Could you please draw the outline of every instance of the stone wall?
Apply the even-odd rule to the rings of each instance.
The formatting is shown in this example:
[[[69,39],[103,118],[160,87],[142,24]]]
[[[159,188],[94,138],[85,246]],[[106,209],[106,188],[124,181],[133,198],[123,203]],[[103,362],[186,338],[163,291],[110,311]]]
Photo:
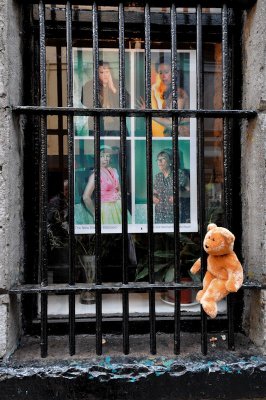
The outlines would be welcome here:
[[[242,153],[241,162],[243,227],[243,250],[245,273],[250,278],[265,282],[266,276],[266,178],[265,172],[266,160],[266,36],[265,24],[266,12],[266,1],[258,0],[255,6],[246,13],[243,34],[243,108],[257,110],[258,117],[243,125],[241,149]],[[245,305],[244,323],[251,339],[266,350],[266,291],[254,291],[246,294]]]
[[[19,299],[11,298],[3,293],[18,280],[22,269],[23,250],[23,138],[18,119],[13,117],[9,105],[21,103],[22,87],[22,81],[21,22],[21,14],[15,1],[11,0],[0,0],[0,255],[0,358],[10,353],[16,347],[19,335],[19,322],[18,305]]]

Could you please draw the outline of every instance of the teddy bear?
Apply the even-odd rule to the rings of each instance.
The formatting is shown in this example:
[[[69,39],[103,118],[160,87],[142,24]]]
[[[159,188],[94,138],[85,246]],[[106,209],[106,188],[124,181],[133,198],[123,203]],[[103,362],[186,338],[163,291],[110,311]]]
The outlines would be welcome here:
[[[231,292],[237,292],[243,283],[243,269],[233,249],[235,237],[228,229],[221,227],[217,227],[217,225],[212,223],[208,225],[207,232],[203,242],[203,247],[208,255],[207,260],[207,270],[203,282],[203,289],[197,293],[196,300],[200,302],[206,314],[213,318],[217,317],[217,303],[225,297]],[[190,270],[192,274],[196,274],[201,269],[201,259],[199,258],[193,265]]]

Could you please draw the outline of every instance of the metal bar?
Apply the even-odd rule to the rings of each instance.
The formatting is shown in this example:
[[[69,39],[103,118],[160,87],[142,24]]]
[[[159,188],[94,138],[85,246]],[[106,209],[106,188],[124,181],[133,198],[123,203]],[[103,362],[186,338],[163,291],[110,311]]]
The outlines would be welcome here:
[[[128,229],[127,206],[127,175],[126,152],[126,116],[120,116],[120,143],[121,165],[121,189],[122,211],[122,259],[123,281],[124,285],[128,283]],[[125,32],[124,9],[123,3],[119,3],[119,8],[119,104],[120,108],[126,108],[125,93]],[[123,350],[124,354],[129,354],[129,299],[128,292],[124,291],[122,295],[123,311]]]
[[[198,163],[198,206],[199,214],[200,236],[200,243],[202,243],[205,235],[205,195],[204,150],[204,120],[200,117],[197,121]],[[203,74],[202,33],[202,9],[200,5],[198,5],[196,10],[197,18],[197,56],[197,105],[198,109],[202,109],[204,107]],[[207,355],[207,317],[201,306],[201,350],[203,354]],[[202,266],[201,271],[201,277],[202,281],[206,270],[207,263],[206,260],[206,254],[201,246],[201,262]]]
[[[41,351],[41,357],[43,358],[47,357],[48,342],[47,325],[48,321],[47,314],[47,307],[48,297],[46,293],[42,293],[41,296],[41,339],[40,343]]]
[[[56,21],[56,3],[51,3],[50,5],[51,15],[51,19],[52,21]]]
[[[176,114],[172,117],[173,149],[173,194],[174,236],[174,252],[175,256],[174,261],[174,267],[175,271],[174,280],[176,283],[180,283],[180,253],[179,220],[179,155],[178,132],[178,120]],[[177,109],[177,36],[176,28],[177,22],[176,9],[176,5],[172,3],[171,10],[171,65],[172,87],[172,109]],[[180,319],[181,315],[180,304],[180,292],[176,289],[175,294],[174,323],[174,354],[180,354]]]
[[[177,110],[169,109],[158,110],[152,109],[131,109],[127,108],[123,109],[112,109],[96,108],[90,109],[71,107],[55,107],[21,106],[12,106],[11,111],[22,114],[49,115],[67,115],[71,114],[77,116],[95,116],[99,115],[104,116],[119,116],[123,115],[128,116],[136,116],[143,117],[151,115],[165,118],[173,116],[173,115],[182,118],[186,117],[197,118],[201,117],[206,118],[222,118],[226,116],[234,118],[255,118],[257,115],[257,111],[253,110],[207,110],[200,109],[196,110],[182,109]]]
[[[190,43],[192,39],[192,35],[191,28],[196,27],[196,13],[177,13],[177,28],[179,32],[184,34],[183,43]],[[73,22],[79,22],[73,25],[73,32],[77,32],[77,34],[85,34],[85,32],[91,32],[91,26],[87,25],[92,22],[92,17],[89,10],[76,9],[73,18]],[[65,29],[64,23],[65,21],[65,17],[62,9],[56,8],[56,21],[53,20],[52,16],[46,15],[46,21],[47,37],[49,33],[49,38],[53,43],[55,40],[52,33],[55,28],[55,23],[58,30],[61,34]],[[214,33],[216,28],[221,26],[221,13],[215,12],[217,13],[204,13],[202,16],[202,22],[203,26],[208,26],[208,33],[209,37]],[[109,24],[114,24],[118,23],[118,18],[117,14],[110,10],[106,11],[102,9],[101,14],[101,20],[103,23],[103,30],[106,34],[110,28]],[[132,30],[134,24],[139,24],[143,22],[143,12],[137,10],[133,11],[129,13],[125,13],[125,22],[128,26],[128,28]],[[152,20],[153,26],[164,25],[170,24],[170,15],[167,13],[158,12],[152,12]],[[33,17],[34,24],[31,30],[36,31],[36,22],[38,19],[34,12]],[[234,21],[230,19],[230,25],[234,25]],[[187,36],[185,32],[189,33]]]
[[[17,285],[8,290],[1,289],[0,294],[18,294],[50,293],[59,294],[80,293],[84,291],[101,291],[104,293],[118,293],[125,290],[133,292],[154,290],[157,291],[161,291],[176,288],[180,290],[189,288],[202,289],[202,283],[189,282],[187,283],[184,282],[180,283],[171,282],[171,283],[160,282],[152,284],[145,282],[139,282],[135,283],[127,283],[129,284],[115,283],[111,284],[105,283],[101,285],[94,285],[83,283],[76,283],[75,287],[67,284],[54,284],[43,287],[41,284],[33,284]],[[266,283],[262,283],[257,281],[245,281],[240,289],[247,290],[266,290]]]
[[[232,8],[238,8],[245,9],[251,7],[255,4],[256,0],[201,0],[201,6],[205,8],[215,7],[216,8],[221,8],[223,4],[227,4]],[[197,7],[198,3],[198,0],[178,0],[178,7]],[[88,5],[88,0],[72,0],[72,5]],[[162,7],[162,0],[154,0],[150,2],[150,6],[154,7],[159,6],[157,7]],[[120,2],[128,6],[128,0],[112,0],[112,6],[118,6]],[[99,6],[102,5],[110,6],[110,0],[100,0],[96,2]],[[21,0],[25,4],[38,4],[38,0]],[[164,0],[163,7],[171,7],[172,1],[170,0]],[[143,6],[143,0],[134,1],[134,7]],[[65,4],[65,0],[57,0],[56,4],[60,5],[61,4]],[[51,0],[45,0],[44,3],[51,4]]]
[[[62,107],[63,103],[62,92],[62,60],[61,45],[57,45],[56,48],[57,71],[57,103],[58,107]],[[58,130],[57,134],[58,136],[59,168],[61,172],[64,168],[64,150],[63,143],[64,139],[63,132],[63,117],[61,114],[58,118]],[[64,174],[62,171],[62,176],[61,178],[63,183]],[[49,130],[47,130],[47,134],[49,135]]]
[[[40,216],[41,234],[40,241],[41,239],[40,252],[41,280],[43,285],[47,285],[47,133],[46,135],[47,123],[46,116],[41,115],[40,120],[41,127],[40,131],[41,135],[40,164],[41,187],[40,200],[40,209],[41,211]],[[39,36],[40,44],[40,105],[45,108],[47,103],[46,80],[46,58],[45,35],[45,11],[43,2],[40,0],[39,9],[39,22],[40,32]]]
[[[230,149],[231,145],[230,142],[229,121],[226,115],[223,121],[223,132],[224,154],[224,207],[226,220],[225,224],[230,230],[231,225],[232,203],[231,205],[232,189],[230,165]],[[223,88],[222,92],[223,110],[227,110],[230,106],[229,97],[229,56],[228,33],[228,10],[226,5],[224,5],[222,11],[222,82]]]
[[[224,156],[224,201],[225,227],[231,230],[232,204],[232,190],[231,167],[231,134],[228,117],[223,119],[223,134]],[[229,80],[230,62],[229,47],[228,34],[229,36],[228,27],[228,10],[227,5],[224,4],[222,10],[222,76],[223,90],[222,95],[223,105],[223,109],[226,109],[230,108],[229,91]],[[231,351],[235,349],[234,336],[234,324],[233,301],[232,295],[227,296],[228,331],[228,347]]]
[[[148,204],[147,208],[148,224],[148,257],[149,279],[149,283],[154,283],[155,279],[154,272],[154,249],[153,226],[153,190],[152,159],[152,124],[151,115],[146,115],[146,156],[147,160],[146,164],[147,174],[147,198]],[[145,5],[145,103],[147,108],[151,110],[151,38],[150,23],[151,25],[150,16],[150,7],[147,2]],[[155,315],[155,291],[151,290],[149,293],[149,303],[150,325],[150,350],[151,354],[156,354],[156,329],[155,324],[156,320]]]
[[[75,285],[75,243],[74,220],[74,132],[73,115],[68,115],[67,119],[68,129],[68,202],[69,236],[69,285]],[[67,103],[68,107],[73,107],[73,72],[72,61],[73,57],[72,50],[72,7],[70,1],[67,1],[66,6],[66,30],[67,52]],[[70,355],[75,355],[75,294],[71,294],[69,297],[69,349]]]
[[[35,170],[32,176],[34,183],[32,190],[33,204],[34,208],[28,212],[32,212],[34,216],[33,221],[33,240],[32,244],[34,249],[33,256],[33,279],[32,283],[38,283],[40,278],[39,258],[40,224],[40,218],[41,210],[39,204],[41,186],[40,165],[40,157],[41,139],[39,121],[38,116],[32,115],[32,125],[33,138],[25,138],[25,147],[27,139],[31,145],[32,142],[33,155],[33,163],[31,167]],[[40,71],[39,42],[39,38],[35,37],[33,41],[33,55],[34,59],[32,65],[32,71],[36,70]],[[39,94],[40,78],[37,73],[33,80],[32,86],[33,88],[33,94],[30,98],[34,104],[39,104]],[[23,190],[27,190],[26,185]],[[35,312],[37,309],[37,305],[36,305]],[[29,20],[27,24],[30,24]]]
[[[41,134],[40,143],[41,143],[40,150],[40,227],[39,258],[41,281],[41,286],[47,286],[48,282],[47,255],[47,205],[48,201],[47,190],[47,131],[46,133],[47,125],[47,121],[46,116],[41,115],[40,120],[40,136]],[[39,7],[39,30],[40,52],[40,105],[44,108],[47,104],[46,79],[46,48],[45,25],[45,7],[43,1],[40,0]],[[45,294],[41,296],[41,356],[46,358],[47,354],[48,343],[47,332],[47,295]]]
[[[95,234],[96,238],[95,243],[96,273],[95,279],[97,284],[101,284],[102,277],[101,276],[101,204],[100,181],[100,114],[94,116],[94,153],[95,161],[94,163],[95,177]],[[99,101],[99,49],[98,26],[98,8],[96,2],[94,2],[92,10],[93,22],[93,60],[94,58],[93,67],[93,105],[95,108],[100,106]],[[96,292],[96,352],[98,355],[102,355],[102,296],[101,292]]]

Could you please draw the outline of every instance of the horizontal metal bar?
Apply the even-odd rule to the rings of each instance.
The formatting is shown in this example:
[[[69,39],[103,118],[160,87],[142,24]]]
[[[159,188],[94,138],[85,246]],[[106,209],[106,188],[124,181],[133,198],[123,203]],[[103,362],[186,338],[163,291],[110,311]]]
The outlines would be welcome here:
[[[245,9],[250,7],[255,4],[256,0],[204,0],[200,1],[196,0],[179,0],[176,4],[177,7],[196,7],[200,3],[202,7],[208,7],[220,8],[223,4],[227,4],[228,7]],[[84,0],[72,0],[72,5],[92,5],[92,1]],[[132,2],[125,0],[112,0],[112,6],[118,6],[119,3],[122,3],[126,6],[131,6]],[[150,7],[162,7],[162,0],[153,0],[149,2]],[[110,6],[110,0],[98,0],[96,5]],[[37,4],[40,2],[37,0],[22,0],[22,3],[27,4]],[[170,7],[173,1],[169,0],[163,0],[163,7]],[[134,7],[139,6],[143,6],[143,0],[138,0],[134,2]],[[65,0],[60,0],[56,1],[56,5],[65,5]],[[44,3],[47,4],[51,4],[51,0],[45,0]]]
[[[91,11],[86,9],[81,9],[79,10],[75,10],[75,19],[73,22],[73,30],[77,29],[83,31],[92,31],[91,25],[92,19]],[[61,29],[65,28],[63,24],[65,20],[64,10],[61,8],[53,8],[46,16],[46,29],[52,29],[57,28]],[[131,25],[139,24],[143,23],[143,14],[142,10],[131,8],[133,9],[125,11],[125,22],[127,30],[129,29]],[[176,18],[178,30],[182,26],[190,26],[196,25],[196,15],[193,13],[178,13]],[[207,12],[202,14],[202,26],[207,25],[209,28],[214,26],[221,25],[221,17],[220,12],[211,13]],[[170,25],[170,14],[166,12],[152,12],[152,24],[154,28],[157,25]],[[119,18],[118,14],[112,10],[107,10],[100,13],[101,19],[101,25],[106,24],[114,24],[119,22]],[[38,21],[38,13],[33,13],[34,22]],[[229,21],[229,25],[234,25],[235,21],[232,17]],[[33,29],[38,29],[38,24],[33,25]]]
[[[177,289],[198,288],[202,288],[202,285],[199,283],[184,283],[180,284],[172,283],[165,283],[163,282],[150,284],[147,282],[136,283],[135,282],[126,284],[118,283],[108,284],[104,283],[101,285],[82,283],[77,283],[74,287],[67,284],[52,284],[44,287],[40,285],[34,285],[28,284],[15,286],[8,292],[13,294],[24,293],[40,293],[61,294],[80,293],[86,291],[100,291],[103,293],[110,293],[108,292],[117,293],[126,291],[131,292],[138,292],[154,290],[165,290],[177,288]]]
[[[257,115],[257,111],[251,110],[200,110],[202,109],[197,110],[181,109],[177,110],[173,109],[156,110],[150,109],[132,109],[128,108],[122,109],[113,109],[99,108],[89,109],[70,107],[51,107],[29,106],[12,106],[12,111],[17,113],[24,114],[58,115],[90,116],[100,115],[101,116],[133,116],[144,117],[148,115],[163,117],[170,117],[174,115],[178,117],[186,117],[195,118],[199,117],[208,118],[221,118],[225,117],[244,118],[255,118]]]
[[[51,324],[64,324],[68,323],[67,320],[67,316],[59,315],[49,315],[48,323],[50,329]],[[95,312],[90,314],[82,315],[77,315],[76,320],[77,323],[95,323]],[[149,313],[142,313],[141,315],[137,313],[133,313],[129,315],[129,322],[140,322],[147,321],[149,317]],[[122,314],[113,313],[108,315],[104,313],[102,318],[103,322],[122,322]],[[191,314],[188,312],[186,312],[185,315],[180,314],[180,321],[200,321],[200,317],[199,314]],[[161,321],[165,320],[168,321],[173,319],[173,313],[169,312],[160,313],[157,317],[157,321]],[[227,321],[227,315],[218,313],[216,320],[222,321]],[[31,322],[36,326],[40,324],[40,319],[36,318]]]
[[[75,293],[77,294],[86,291],[100,291],[103,293],[121,293],[126,291],[133,292],[147,291],[154,290],[158,291],[162,290],[175,289],[181,290],[182,289],[194,288],[198,289],[202,288],[202,284],[193,282],[181,283],[168,283],[162,282],[149,284],[148,282],[133,282],[128,284],[116,283],[111,284],[105,283],[100,285],[81,283],[77,283],[74,287],[67,284],[55,284],[44,286],[32,284],[18,285],[12,287],[8,292],[11,294],[40,293],[59,294],[68,294]],[[266,283],[261,283],[257,281],[245,281],[241,288],[244,289],[251,289],[266,290]]]

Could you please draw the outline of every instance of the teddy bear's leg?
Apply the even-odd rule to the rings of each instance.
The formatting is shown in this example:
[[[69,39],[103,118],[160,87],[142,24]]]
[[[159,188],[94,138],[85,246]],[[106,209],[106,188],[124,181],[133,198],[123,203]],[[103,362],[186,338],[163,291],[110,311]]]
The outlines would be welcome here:
[[[217,302],[221,300],[229,293],[226,289],[225,285],[226,281],[218,279],[213,279],[210,283],[210,284],[205,293],[202,297],[200,303],[201,303],[204,310],[211,318],[215,318],[217,314]]]
[[[201,299],[205,293],[210,284],[210,283],[214,278],[214,276],[208,271],[207,271],[204,277],[203,282],[203,289],[198,292],[196,298],[196,299],[199,303]]]

